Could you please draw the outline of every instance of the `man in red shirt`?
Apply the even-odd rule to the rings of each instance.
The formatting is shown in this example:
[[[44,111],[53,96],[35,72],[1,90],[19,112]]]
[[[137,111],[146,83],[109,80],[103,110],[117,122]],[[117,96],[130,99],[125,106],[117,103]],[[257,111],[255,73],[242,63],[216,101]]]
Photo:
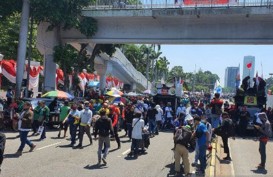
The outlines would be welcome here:
[[[222,114],[222,110],[223,100],[220,99],[220,95],[219,93],[215,93],[214,97],[211,102],[210,105],[212,109],[211,112],[212,113],[211,117],[212,121],[211,120],[212,128],[217,128],[219,126],[220,122],[220,115]]]

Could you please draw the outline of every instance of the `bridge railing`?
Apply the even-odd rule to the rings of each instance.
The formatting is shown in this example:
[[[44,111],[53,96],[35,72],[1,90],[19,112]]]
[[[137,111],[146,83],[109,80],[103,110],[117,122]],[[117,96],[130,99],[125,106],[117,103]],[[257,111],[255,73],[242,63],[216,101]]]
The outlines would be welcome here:
[[[88,10],[92,10],[115,9],[144,9],[177,8],[186,8],[207,7],[231,7],[229,6],[238,7],[265,7],[263,6],[269,7],[273,4],[273,0],[146,0],[136,1],[136,3],[132,3],[126,2],[130,0],[97,0],[89,6],[84,9]]]

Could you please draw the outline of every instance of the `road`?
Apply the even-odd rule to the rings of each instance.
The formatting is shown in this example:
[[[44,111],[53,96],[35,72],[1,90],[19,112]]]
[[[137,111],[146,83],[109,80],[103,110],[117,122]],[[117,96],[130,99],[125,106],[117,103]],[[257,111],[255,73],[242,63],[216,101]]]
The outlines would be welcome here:
[[[220,160],[226,155],[223,152],[223,148],[221,148],[222,140],[219,141],[218,145],[218,149],[216,162],[218,162],[216,165],[216,176],[227,176],[231,177],[236,176],[244,177],[268,176],[273,177],[273,172],[272,168],[273,164],[273,144],[272,140],[267,143],[267,157],[266,170],[257,170],[256,166],[260,163],[260,155],[258,150],[259,148],[259,142],[255,137],[250,137],[246,139],[238,138],[229,141],[231,153],[232,160],[229,164],[227,161]]]
[[[174,168],[173,163],[174,161],[172,147],[173,147],[172,134],[171,132],[162,132],[157,136],[151,139],[151,144],[147,150],[147,154],[139,156],[139,159],[133,159],[126,157],[130,150],[131,143],[129,142],[127,137],[122,137],[121,140],[122,142],[121,149],[116,149],[117,145],[115,141],[111,141],[111,148],[107,159],[108,165],[97,167],[97,140],[92,145],[88,145],[88,137],[84,137],[84,149],[73,149],[67,146],[70,143],[68,139],[62,139],[56,138],[58,132],[52,131],[47,133],[47,139],[43,141],[37,141],[40,137],[29,137],[37,146],[34,152],[28,152],[29,147],[25,147],[23,155],[20,157],[14,156],[20,143],[19,139],[15,138],[19,133],[6,133],[7,141],[4,162],[2,166],[2,171],[1,175],[7,177],[28,177],[32,176],[47,177],[71,177],[79,176],[83,177],[87,176],[98,177],[159,177],[174,176]],[[190,163],[192,160],[195,153],[190,153]],[[125,132],[120,132],[121,137],[124,133]]]

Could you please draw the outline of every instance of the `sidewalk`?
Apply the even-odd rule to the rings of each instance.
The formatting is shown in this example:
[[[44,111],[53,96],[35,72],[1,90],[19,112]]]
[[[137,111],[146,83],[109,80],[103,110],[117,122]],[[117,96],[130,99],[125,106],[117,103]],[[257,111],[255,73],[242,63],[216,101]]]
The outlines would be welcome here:
[[[208,157],[207,162],[206,175],[204,176],[208,177],[212,177],[217,176],[219,175],[216,175],[216,166],[218,166],[217,162],[216,164],[217,154],[218,156],[217,152],[220,150],[218,149],[219,143],[219,139],[217,136],[214,141],[211,143],[212,147],[212,151],[208,154],[207,155]]]

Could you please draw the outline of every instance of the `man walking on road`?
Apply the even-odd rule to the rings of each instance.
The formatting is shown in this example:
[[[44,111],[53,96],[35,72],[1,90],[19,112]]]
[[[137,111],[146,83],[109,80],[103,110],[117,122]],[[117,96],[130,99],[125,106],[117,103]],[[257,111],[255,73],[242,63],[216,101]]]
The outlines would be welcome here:
[[[260,133],[261,134],[259,140],[259,150],[261,157],[261,163],[256,167],[259,169],[265,169],[266,157],[266,145],[269,139],[272,135],[272,131],[270,123],[268,120],[267,115],[264,113],[259,113],[258,116],[257,123],[260,125],[254,125],[255,127]]]
[[[82,148],[82,144],[83,138],[84,133],[86,133],[89,139],[91,146],[92,144],[92,137],[90,131],[90,126],[92,118],[92,111],[90,109],[89,102],[87,101],[85,101],[84,104],[85,107],[80,116],[80,120],[79,135],[79,143],[77,147],[78,148]]]
[[[106,112],[105,110],[101,110],[100,112],[100,116],[102,116],[96,121],[95,128],[95,133],[94,131],[95,141],[96,139],[97,134],[99,135],[98,150],[98,161],[97,165],[100,165],[102,160],[105,166],[107,163],[106,159],[110,145],[110,139],[109,137],[110,131],[114,132],[111,119],[106,116]],[[102,155],[102,147],[105,142],[105,148],[103,158],[101,157]]]
[[[33,111],[30,110],[31,106],[31,103],[29,102],[25,102],[24,104],[23,111],[19,117],[18,127],[20,135],[20,138],[21,144],[17,152],[16,151],[16,155],[21,156],[22,154],[22,152],[25,146],[25,144],[29,145],[30,149],[29,151],[32,152],[36,146],[29,140],[28,140],[27,136],[32,127]]]

